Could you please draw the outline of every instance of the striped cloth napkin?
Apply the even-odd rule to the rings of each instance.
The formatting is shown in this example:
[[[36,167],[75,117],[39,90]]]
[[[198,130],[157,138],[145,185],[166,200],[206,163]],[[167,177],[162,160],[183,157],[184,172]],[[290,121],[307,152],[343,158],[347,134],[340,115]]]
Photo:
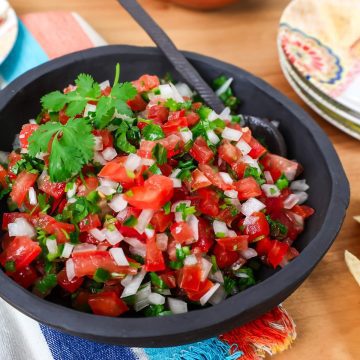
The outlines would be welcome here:
[[[263,358],[267,354],[272,355],[288,348],[296,337],[295,325],[285,310],[280,306],[252,322],[218,337],[187,345],[174,347],[146,349],[100,344],[63,333],[35,321],[24,315],[0,299],[0,360],[165,360],[250,360],[257,360]],[[18,37],[15,45],[9,56],[0,67],[0,89],[26,71],[49,60],[71,52],[107,44],[77,13],[52,12],[27,14],[20,17]]]

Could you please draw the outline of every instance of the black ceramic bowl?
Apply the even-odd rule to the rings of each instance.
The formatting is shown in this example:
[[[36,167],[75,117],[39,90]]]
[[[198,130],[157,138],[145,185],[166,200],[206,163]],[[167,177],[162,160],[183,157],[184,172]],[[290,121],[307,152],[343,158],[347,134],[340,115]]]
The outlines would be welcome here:
[[[263,81],[236,67],[211,58],[191,53],[184,53],[208,82],[223,73],[234,78],[233,88],[237,96],[243,100],[240,112],[280,120],[280,129],[287,142],[289,157],[297,159],[304,167],[304,175],[310,185],[309,204],[317,211],[307,223],[305,231],[295,243],[301,254],[283,269],[274,271],[264,269],[261,275],[263,281],[241,293],[226,300],[215,306],[193,311],[185,314],[154,318],[111,318],[82,313],[39,298],[20,287],[0,270],[0,296],[20,311],[40,322],[72,334],[103,342],[145,347],[169,346],[190,342],[217,335],[256,318],[282,302],[304,281],[332,244],[341,226],[349,200],[348,182],[338,157],[328,138],[316,123],[299,107]],[[115,63],[121,62],[121,80],[132,80],[145,73],[163,75],[168,71],[173,72],[171,65],[157,49],[126,46],[108,46],[75,53],[47,63],[28,72],[9,85],[0,95],[0,123],[2,127],[0,138],[2,150],[10,150],[14,135],[19,132],[21,126],[40,111],[39,100],[41,96],[55,89],[64,89],[81,72],[90,73],[99,81],[113,78]],[[3,200],[0,211],[4,213],[6,206]]]

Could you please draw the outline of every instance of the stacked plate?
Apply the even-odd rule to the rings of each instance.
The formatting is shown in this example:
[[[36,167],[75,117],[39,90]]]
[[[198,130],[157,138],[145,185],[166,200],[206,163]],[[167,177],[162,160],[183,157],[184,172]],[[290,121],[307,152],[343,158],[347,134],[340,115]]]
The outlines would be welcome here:
[[[278,49],[281,67],[287,80],[299,96],[317,113],[333,125],[350,135],[360,140],[360,0],[293,0],[285,10],[281,18],[278,36]]]

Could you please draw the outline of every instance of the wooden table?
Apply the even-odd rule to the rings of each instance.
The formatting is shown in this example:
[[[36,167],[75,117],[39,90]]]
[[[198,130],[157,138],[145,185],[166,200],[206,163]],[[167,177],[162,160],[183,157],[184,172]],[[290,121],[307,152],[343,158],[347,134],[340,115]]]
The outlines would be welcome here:
[[[342,161],[351,185],[352,197],[345,223],[334,245],[313,273],[295,293],[285,302],[285,306],[296,321],[298,333],[298,338],[292,349],[276,357],[278,360],[309,359],[347,360],[360,358],[360,289],[349,273],[344,262],[344,250],[347,249],[360,257],[360,225],[353,220],[353,216],[360,213],[360,143],[323,121],[308,108],[297,96],[288,84],[280,70],[276,48],[276,35],[279,18],[288,1],[284,0],[241,0],[239,4],[217,12],[196,12],[174,6],[165,1],[153,0],[142,0],[141,2],[168,33],[180,49],[189,50],[212,56],[239,66],[264,79],[306,109],[314,117],[331,139]],[[37,11],[59,10],[76,11],[81,15],[111,44],[153,45],[150,40],[118,5],[115,0],[10,0],[18,14]]]

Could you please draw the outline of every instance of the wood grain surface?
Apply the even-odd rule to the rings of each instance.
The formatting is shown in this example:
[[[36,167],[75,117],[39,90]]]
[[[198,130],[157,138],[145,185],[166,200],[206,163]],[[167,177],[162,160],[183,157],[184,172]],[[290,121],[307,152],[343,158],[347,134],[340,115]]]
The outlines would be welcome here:
[[[360,225],[353,220],[353,215],[360,215],[360,143],[325,122],[312,112],[297,96],[288,84],[280,70],[276,48],[276,35],[279,18],[288,1],[284,0],[239,0],[238,4],[216,12],[198,12],[178,7],[167,1],[153,0],[141,0],[142,4],[167,32],[180,49],[188,50],[215,57],[243,68],[262,78],[307,110],[327,133],[334,145],[341,159],[351,186],[351,203],[342,229],[335,243],[316,269],[297,291],[285,302],[285,306],[296,321],[298,333],[298,338],[291,349],[275,357],[278,360],[311,359],[343,360],[360,359],[360,289],[346,268],[344,260],[344,250],[347,249],[360,258]],[[120,8],[115,0],[10,0],[18,14],[39,11],[61,10],[78,12],[82,16],[111,44],[153,45],[150,40],[132,19]]]

